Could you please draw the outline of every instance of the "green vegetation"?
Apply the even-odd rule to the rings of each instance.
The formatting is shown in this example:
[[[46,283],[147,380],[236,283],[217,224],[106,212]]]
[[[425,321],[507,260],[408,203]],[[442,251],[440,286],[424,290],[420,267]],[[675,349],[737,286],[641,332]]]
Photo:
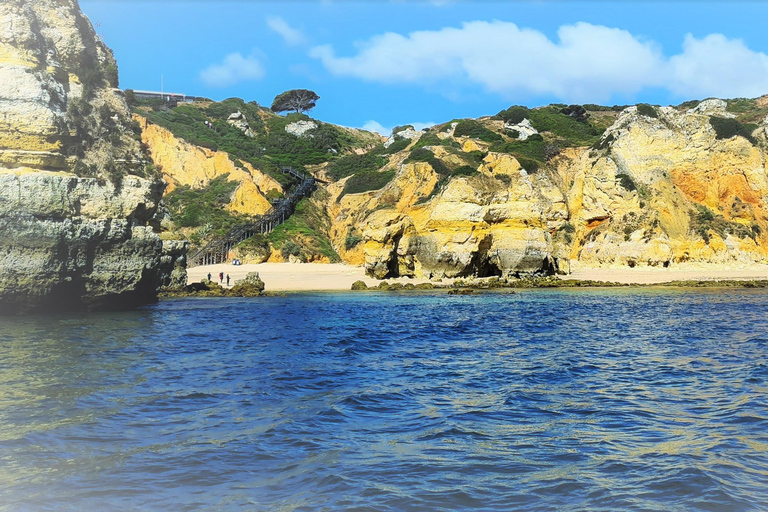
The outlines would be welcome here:
[[[523,169],[524,169],[530,174],[536,173],[539,169],[539,163],[535,160],[523,157],[517,157],[517,159]]]
[[[625,189],[629,191],[636,191],[637,188],[632,178],[627,174],[622,173],[615,176],[619,181],[620,185]]]
[[[304,198],[297,204],[294,214],[282,224],[276,227],[267,237],[271,244],[282,253],[286,259],[290,254],[297,257],[304,261],[308,261],[322,257],[326,257],[332,262],[339,262],[340,258],[334,249],[327,235],[330,223],[324,212],[314,203],[310,199]]]
[[[141,102],[134,108],[153,123],[171,131],[174,135],[194,144],[214,150],[226,151],[236,160],[247,162],[257,169],[268,174],[286,187],[295,183],[295,179],[280,172],[280,166],[290,166],[299,169],[306,165],[317,164],[336,159],[336,153],[347,147],[354,146],[356,142],[349,133],[331,125],[314,121],[319,126],[311,131],[311,137],[305,136],[300,137],[286,132],[284,127],[293,122],[311,119],[304,114],[290,114],[284,117],[274,115],[254,102],[247,103],[239,99],[228,99],[204,108],[194,105],[181,105],[173,109],[148,107]],[[227,123],[227,117],[238,110],[244,114],[255,137],[249,137],[236,127]],[[212,122],[212,128],[206,125],[206,121]]]
[[[727,111],[736,114],[737,121],[744,123],[761,123],[768,114],[768,104],[760,105],[757,100],[753,99],[739,98],[727,100]]]
[[[658,118],[658,113],[655,107],[648,104],[641,103],[637,105],[637,110],[638,114],[646,117],[653,118]]]
[[[455,137],[460,137],[465,136],[481,140],[482,141],[491,143],[503,140],[503,137],[499,134],[488,129],[476,120],[467,119],[459,121],[455,129],[454,134]]]
[[[505,123],[516,125],[523,121],[526,118],[530,119],[531,115],[531,110],[526,107],[522,106],[512,106],[507,109],[501,111],[496,115],[500,118],[505,121]]]
[[[362,155],[354,154],[346,155],[330,163],[327,169],[328,175],[334,179],[338,180],[348,176],[365,172],[375,171],[384,166],[388,162],[385,158],[373,152],[370,152]]]
[[[566,243],[570,244],[573,240],[573,235],[576,230],[574,226],[570,222],[566,222],[558,228],[557,233],[562,235]]]
[[[472,167],[468,165],[462,165],[454,170],[451,174],[454,176],[471,176],[479,174],[477,168]]]
[[[603,132],[609,123],[604,126],[599,126],[592,119],[588,119],[584,110],[577,105],[567,106],[556,104],[534,109],[530,109],[520,106],[513,106],[498,113],[498,117],[511,124],[517,124],[526,118],[530,120],[532,125],[538,132],[550,132],[561,146],[590,146],[598,141]],[[598,110],[600,109],[589,108],[585,110]],[[571,115],[577,112],[581,115]]]
[[[728,139],[735,136],[742,136],[754,144],[757,143],[752,135],[752,131],[757,128],[757,125],[751,124],[743,124],[735,119],[712,116],[710,118],[710,123],[716,133],[716,139]]]
[[[395,136],[395,140],[388,148],[384,148],[382,144],[381,154],[385,155],[389,155],[397,153],[407,148],[411,144],[411,140],[406,138]]]
[[[433,146],[455,147],[459,147],[459,144],[449,138],[444,139],[440,139],[435,132],[429,132],[422,135],[419,139],[414,145],[414,149],[419,148]]]
[[[200,227],[205,226],[217,234],[224,234],[235,225],[243,221],[243,217],[231,213],[225,208],[239,183],[228,181],[228,175],[222,175],[210,181],[203,189],[193,189],[188,186],[180,186],[167,194],[164,200],[171,212],[174,223],[179,227]]]
[[[344,188],[338,199],[347,194],[355,194],[380,189],[392,181],[395,175],[395,170],[381,172],[375,171],[367,171],[351,176],[345,184]]]
[[[535,161],[539,164],[544,164],[546,160],[545,144],[542,139],[530,139],[523,141],[515,141],[503,143],[498,143],[491,146],[490,151],[511,154],[520,161],[522,159]]]
[[[717,215],[704,205],[696,205],[696,209],[690,212],[689,211],[691,227],[707,244],[710,242],[710,232],[714,232],[724,239],[729,234],[742,238],[754,238],[759,235],[759,225],[755,231],[752,226],[748,226],[737,222],[727,220],[721,215]]]
[[[349,251],[355,247],[362,242],[362,237],[356,232],[355,232],[353,227],[348,233],[345,239],[345,250]]]
[[[404,162],[428,162],[435,159],[435,155],[431,150],[424,148],[414,148],[410,153],[408,157]]]
[[[274,112],[278,112],[293,111],[297,113],[304,112],[314,108],[319,97],[314,91],[303,89],[297,89],[284,92],[276,96],[270,109]]]

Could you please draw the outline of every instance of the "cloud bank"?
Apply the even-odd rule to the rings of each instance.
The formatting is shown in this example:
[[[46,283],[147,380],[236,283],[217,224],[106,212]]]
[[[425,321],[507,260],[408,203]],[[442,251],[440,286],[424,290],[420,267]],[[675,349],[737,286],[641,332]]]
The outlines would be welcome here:
[[[357,53],[349,57],[337,56],[331,44],[311,48],[310,56],[319,60],[330,74],[386,84],[412,84],[431,86],[447,81],[480,85],[487,91],[510,97],[517,95],[536,96],[553,96],[567,102],[604,102],[616,97],[629,97],[646,88],[664,88],[684,97],[723,96],[758,96],[768,92],[768,56],[750,49],[741,41],[714,34],[698,39],[689,34],[685,37],[681,54],[666,57],[657,43],[641,39],[624,30],[585,23],[559,27],[556,40],[550,40],[543,32],[500,21],[475,21],[464,23],[461,28],[450,27],[432,31],[419,31],[408,34],[386,33],[356,44]]]
[[[289,26],[287,22],[282,18],[278,16],[272,16],[267,18],[267,23],[268,27],[281,36],[286,44],[290,46],[294,46],[302,44],[306,39],[305,35],[300,31]]]
[[[210,87],[219,88],[231,86],[242,82],[259,80],[264,77],[265,72],[263,67],[255,56],[244,57],[239,53],[233,53],[226,56],[221,64],[214,64],[204,70],[200,73],[200,78],[205,85]]]

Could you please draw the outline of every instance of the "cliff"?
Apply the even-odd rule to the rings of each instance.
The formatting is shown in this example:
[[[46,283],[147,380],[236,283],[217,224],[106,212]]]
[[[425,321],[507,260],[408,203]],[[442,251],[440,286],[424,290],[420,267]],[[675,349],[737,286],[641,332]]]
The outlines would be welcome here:
[[[4,255],[0,263],[0,314],[37,311],[112,309],[131,307],[155,300],[158,287],[183,278],[184,244],[167,243],[165,253],[159,236],[149,227],[158,207],[164,187],[142,153],[138,136],[139,127],[132,121],[124,97],[117,87],[117,66],[110,50],[100,41],[75,0],[10,0],[0,4],[0,145],[0,251]]]
[[[283,187],[273,178],[257,170],[249,162],[240,162],[238,167],[228,153],[193,145],[173,135],[171,131],[148,122],[146,118],[136,115],[137,120],[142,130],[141,135],[142,142],[146,145],[153,161],[159,168],[168,185],[165,193],[170,193],[180,185],[198,189],[206,187],[213,179],[224,176],[230,181],[236,182],[237,186],[226,208],[232,212],[251,216],[265,213],[272,206],[266,194],[275,197],[283,194]]]
[[[332,198],[325,204],[332,221],[330,236],[344,261],[365,265],[369,274],[379,278],[400,276],[441,277],[568,273],[571,259],[590,265],[667,266],[688,262],[734,264],[768,261],[766,201],[768,194],[765,120],[756,125],[738,121],[724,100],[708,100],[693,108],[634,106],[610,113],[595,111],[595,121],[586,121],[587,111],[580,121],[587,137],[580,139],[578,130],[562,128],[566,119],[576,128],[568,108],[520,109],[533,119],[505,121],[503,112],[493,118],[448,123],[418,134],[396,133],[391,142],[402,147],[378,169],[365,171],[384,178],[381,184],[359,190],[355,174],[329,186]],[[535,129],[521,138],[521,125]],[[360,242],[349,247],[350,237]],[[612,124],[600,130],[599,122]]]

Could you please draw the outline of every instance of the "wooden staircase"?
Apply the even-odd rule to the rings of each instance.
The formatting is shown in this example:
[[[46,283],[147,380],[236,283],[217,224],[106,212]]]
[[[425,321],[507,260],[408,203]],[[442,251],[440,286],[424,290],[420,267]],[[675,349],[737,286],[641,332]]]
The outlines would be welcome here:
[[[232,228],[226,235],[217,236],[206,245],[188,258],[188,266],[196,266],[226,263],[229,259],[229,252],[238,244],[257,234],[267,234],[290,217],[293,213],[297,204],[303,198],[308,197],[317,189],[317,181],[313,176],[297,171],[290,167],[283,167],[282,172],[293,176],[301,180],[298,186],[287,196],[273,202],[272,208],[264,214],[255,218],[249,222]]]

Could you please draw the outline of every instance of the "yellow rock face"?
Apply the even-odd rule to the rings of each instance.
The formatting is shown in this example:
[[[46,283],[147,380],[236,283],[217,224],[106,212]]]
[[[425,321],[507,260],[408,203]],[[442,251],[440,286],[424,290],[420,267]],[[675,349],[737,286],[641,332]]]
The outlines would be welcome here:
[[[768,171],[764,152],[741,136],[718,141],[707,115],[661,107],[658,120],[641,116],[630,106],[604,135],[609,138],[606,149],[568,148],[533,175],[526,172],[512,155],[488,153],[474,176],[438,176],[428,164],[406,164],[394,157],[388,167],[397,170],[396,178],[381,190],[346,196],[329,207],[334,244],[337,248],[351,228],[362,225],[363,245],[340,256],[350,263],[364,262],[369,273],[377,277],[404,275],[423,277],[505,274],[560,270],[568,271],[570,258],[592,265],[669,266],[684,262],[739,263],[768,262]],[[435,155],[453,169],[461,162],[443,148],[434,148]],[[488,148],[471,139],[458,140],[464,153]],[[343,187],[336,183],[328,187],[335,199]]]
[[[237,181],[241,183],[234,193],[233,198],[228,207],[231,211],[247,215],[257,215],[265,213],[272,206],[266,196],[272,190],[282,193],[283,189],[277,181],[254,168],[249,163],[244,163],[244,169],[236,166],[227,153],[194,146],[176,137],[168,130],[152,124],[140,116],[134,116],[142,128],[142,142],[148,146],[153,160],[162,170],[163,175],[168,183],[166,193],[181,185],[197,188],[203,187],[217,177],[228,174],[230,181]]]

